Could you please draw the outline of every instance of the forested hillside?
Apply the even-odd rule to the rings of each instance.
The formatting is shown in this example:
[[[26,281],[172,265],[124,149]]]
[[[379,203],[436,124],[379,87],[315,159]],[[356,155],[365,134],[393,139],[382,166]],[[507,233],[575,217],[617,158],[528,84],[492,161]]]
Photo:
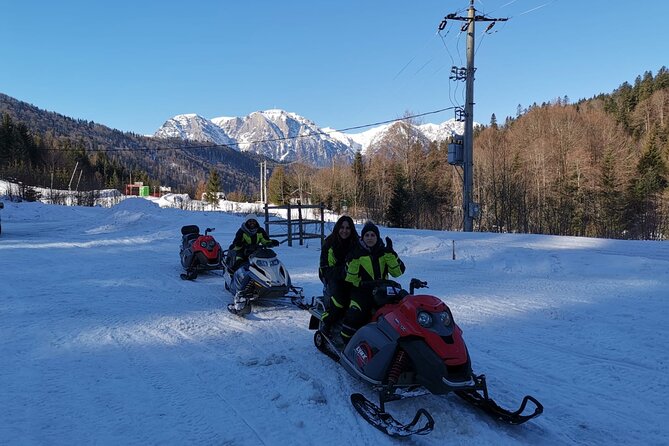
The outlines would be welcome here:
[[[614,238],[663,239],[667,237],[669,209],[667,158],[669,154],[669,72],[663,66],[654,77],[650,71],[638,77],[632,85],[626,82],[613,92],[572,104],[565,98],[519,110],[518,116],[507,118],[503,124],[498,124],[493,114],[490,125],[477,130],[474,142],[474,200],[481,204],[481,213],[476,222],[475,230],[588,236]],[[397,125],[393,138],[387,138],[382,149],[370,156],[358,156],[352,166],[334,164],[331,169],[309,170],[303,166],[292,166],[288,171],[276,170],[270,182],[270,196],[276,203],[289,199],[282,191],[308,191],[312,201],[323,201],[337,210],[344,210],[358,217],[369,217],[392,226],[457,230],[462,228],[461,199],[461,170],[447,164],[447,144],[423,143],[405,126]]]
[[[643,239],[666,239],[669,227],[668,161],[669,151],[669,72],[664,66],[654,75],[648,71],[631,83],[626,82],[611,93],[572,103],[566,98],[522,109],[499,124],[493,114],[489,125],[477,128],[474,143],[474,200],[480,204],[481,212],[475,223],[475,230]],[[217,171],[224,192],[240,192],[236,197],[257,193],[257,160],[225,147],[184,149],[183,142],[156,140],[113,130],[92,122],[74,120],[0,95],[0,176],[19,179],[27,184],[66,189],[76,165],[82,173],[77,189],[121,188],[131,178],[152,185],[169,185],[192,195],[203,188],[210,171]],[[398,227],[458,230],[462,228],[462,170],[447,163],[447,143],[426,142],[405,120],[392,124],[379,147],[367,155],[357,154],[352,164],[336,160],[327,168],[317,168],[303,164],[275,165],[268,185],[270,202],[282,204],[292,199],[325,203],[334,210]]]
[[[182,141],[157,140],[130,133],[124,133],[90,121],[77,120],[55,113],[46,111],[0,93],[0,177],[13,179],[29,185],[67,189],[74,173],[73,190],[76,183],[78,190],[113,188],[122,190],[129,181],[142,181],[149,186],[170,186],[176,191],[194,194],[198,186],[204,183],[210,170],[214,168],[220,173],[222,189],[226,192],[238,191],[250,195],[257,193],[257,157],[247,155],[226,147],[204,148],[199,142],[193,149],[183,149],[191,145]]]

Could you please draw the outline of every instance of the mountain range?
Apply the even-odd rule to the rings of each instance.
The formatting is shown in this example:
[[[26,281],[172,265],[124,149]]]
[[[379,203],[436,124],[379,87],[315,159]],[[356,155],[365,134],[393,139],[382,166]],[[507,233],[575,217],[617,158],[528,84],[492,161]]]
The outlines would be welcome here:
[[[238,190],[252,195],[258,188],[258,165],[264,158],[288,162],[297,160],[316,166],[329,166],[333,159],[352,160],[358,150],[364,154],[373,153],[397,138],[407,136],[424,144],[446,139],[455,133],[462,133],[463,124],[452,120],[439,124],[412,125],[407,121],[396,121],[370,128],[362,133],[347,133],[320,127],[307,118],[281,110],[270,110],[255,112],[243,117],[218,117],[210,120],[195,114],[178,115],[170,119],[152,136],[145,136],[113,129],[95,122],[71,118],[58,113],[41,109],[33,105],[0,93],[0,114],[7,113],[15,122],[25,124],[34,135],[54,141],[55,147],[68,147],[75,143],[81,144],[91,153],[103,151],[121,162],[129,170],[142,169],[162,184],[171,186],[181,191],[194,192],[198,182],[206,180],[209,171],[214,167],[221,175],[221,188],[226,191]],[[202,142],[202,146],[183,143]]]
[[[180,114],[166,121],[154,134],[153,138],[178,139],[232,147],[242,152],[253,153],[283,162],[301,161],[316,166],[327,166],[334,158],[351,160],[359,150],[362,154],[373,153],[381,147],[400,132],[410,132],[413,138],[423,143],[434,141],[444,141],[456,134],[462,134],[464,130],[464,123],[451,119],[439,124],[412,124],[405,121],[396,121],[375,127],[360,133],[345,133],[327,127],[323,128],[319,127],[312,121],[297,114],[277,109],[252,112],[245,117],[220,117],[208,119],[196,114]]]

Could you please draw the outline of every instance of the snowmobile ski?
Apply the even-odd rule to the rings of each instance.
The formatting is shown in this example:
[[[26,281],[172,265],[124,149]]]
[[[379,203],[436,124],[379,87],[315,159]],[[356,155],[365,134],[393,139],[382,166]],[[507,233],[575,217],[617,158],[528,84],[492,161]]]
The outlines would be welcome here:
[[[408,437],[412,435],[425,435],[432,431],[434,427],[434,420],[430,414],[423,408],[419,408],[411,422],[407,424],[403,424],[395,419],[391,415],[381,408],[377,406],[359,393],[354,393],[350,397],[351,402],[357,411],[366,421],[379,430],[392,437]],[[426,419],[422,426],[417,426],[422,419]]]
[[[193,270],[188,270],[184,273],[180,273],[180,278],[183,280],[195,280],[198,276],[198,274],[196,270],[192,269]]]
[[[543,413],[543,405],[535,398],[529,395],[524,397],[518,409],[512,412],[499,406],[495,401],[488,396],[487,387],[485,379],[485,375],[475,375],[474,377],[478,388],[482,389],[483,395],[476,390],[472,390],[454,391],[458,396],[467,402],[476,407],[497,420],[512,425],[520,425],[538,416]],[[534,413],[523,415],[529,401],[535,405]]]
[[[239,298],[234,298],[235,302],[228,304],[227,307],[228,311],[238,316],[245,316],[251,312],[252,306],[248,298],[241,297]]]

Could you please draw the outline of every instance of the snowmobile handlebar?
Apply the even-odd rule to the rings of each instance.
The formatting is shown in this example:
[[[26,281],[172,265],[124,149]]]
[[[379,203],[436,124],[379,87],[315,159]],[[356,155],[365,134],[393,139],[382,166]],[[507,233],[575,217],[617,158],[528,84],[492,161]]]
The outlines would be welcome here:
[[[361,281],[359,285],[360,289],[361,288],[373,289],[381,287],[390,287],[396,289],[401,290],[402,288],[401,284],[395,281],[386,279],[381,279],[379,280]]]
[[[280,245],[280,241],[272,239],[269,243],[265,244],[258,243],[246,246],[244,249],[244,254],[248,257],[257,251],[264,249],[271,249],[272,247],[276,247]]]
[[[398,302],[408,295],[413,295],[415,289],[427,287],[427,282],[414,278],[412,278],[410,282],[410,291],[408,292],[404,289],[400,283],[392,280],[387,280],[364,281],[359,284],[360,288],[366,288],[370,290],[375,303],[379,306]]]
[[[414,291],[415,289],[424,288],[428,288],[427,283],[427,281],[420,281],[422,280],[416,278],[412,278],[410,282],[410,294],[414,295]]]
[[[374,281],[364,281],[360,283],[360,287],[369,289],[376,305],[380,307],[389,304],[398,302],[407,295],[409,294],[398,282],[391,280],[376,280]]]
[[[205,235],[208,235],[209,233],[214,231],[216,229],[214,228],[206,228],[205,233]]]

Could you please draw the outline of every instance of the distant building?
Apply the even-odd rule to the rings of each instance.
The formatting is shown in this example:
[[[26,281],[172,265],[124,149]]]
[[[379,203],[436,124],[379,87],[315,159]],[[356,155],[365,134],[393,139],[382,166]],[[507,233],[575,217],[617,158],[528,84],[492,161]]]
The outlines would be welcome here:
[[[163,186],[158,186],[157,191],[155,185],[153,191],[151,191],[149,186],[145,186],[142,182],[136,182],[132,184],[127,184],[125,188],[125,195],[129,195],[145,197],[151,196],[154,197],[160,197],[168,193],[171,193],[171,187]]]

